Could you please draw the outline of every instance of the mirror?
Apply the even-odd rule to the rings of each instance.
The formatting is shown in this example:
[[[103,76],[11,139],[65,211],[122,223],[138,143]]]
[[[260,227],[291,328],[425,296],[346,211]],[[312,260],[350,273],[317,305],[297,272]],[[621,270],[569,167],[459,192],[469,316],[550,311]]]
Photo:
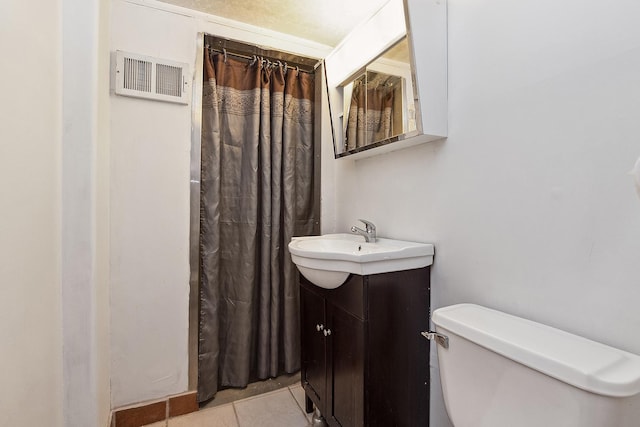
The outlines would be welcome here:
[[[325,58],[324,67],[335,158],[349,157],[355,159],[365,157],[447,137],[447,78],[446,1],[428,2],[421,0],[390,0],[366,21],[359,25]],[[412,37],[420,41],[420,51],[414,51]],[[420,67],[418,74],[415,67]]]
[[[366,149],[396,141],[403,135],[416,130],[415,109],[408,40],[406,36],[375,60],[366,66],[364,71],[352,80],[339,87],[338,92],[342,91],[343,105],[341,144],[335,145],[336,157],[356,153]]]
[[[391,0],[363,24],[355,28],[325,60],[325,68],[334,143],[335,158],[343,157],[393,143],[417,133],[420,125],[416,119],[416,106],[417,94],[415,89],[410,42],[407,32],[404,4],[402,0]]]

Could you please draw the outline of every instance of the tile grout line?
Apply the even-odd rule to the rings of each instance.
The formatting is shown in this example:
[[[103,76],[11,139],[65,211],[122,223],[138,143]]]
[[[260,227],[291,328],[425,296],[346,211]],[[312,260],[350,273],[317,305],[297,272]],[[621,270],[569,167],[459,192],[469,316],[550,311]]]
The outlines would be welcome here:
[[[296,404],[301,411],[304,417],[308,422],[307,425],[310,425],[309,414],[307,414],[305,410],[300,404],[293,393],[293,392],[290,385],[288,388],[288,389]]]
[[[290,394],[293,398],[295,402],[298,407],[302,412],[306,419],[307,415],[304,410],[305,409],[301,407],[300,404],[296,398],[296,397],[291,389],[290,385],[288,388],[288,390]]]
[[[288,392],[289,397],[293,400],[295,407],[297,407],[306,423],[305,425],[309,427],[310,423],[308,416],[300,405],[293,392],[291,389],[291,386],[286,386],[279,389],[269,392],[232,402],[232,404],[238,427],[246,427],[241,424],[239,414],[238,416],[237,405],[239,403],[247,404],[251,405],[250,401],[260,398],[266,397],[284,392]]]
[[[240,425],[240,420],[238,415],[236,406],[235,402],[231,402],[231,403],[234,413],[236,419],[236,423],[238,427],[242,427]]]

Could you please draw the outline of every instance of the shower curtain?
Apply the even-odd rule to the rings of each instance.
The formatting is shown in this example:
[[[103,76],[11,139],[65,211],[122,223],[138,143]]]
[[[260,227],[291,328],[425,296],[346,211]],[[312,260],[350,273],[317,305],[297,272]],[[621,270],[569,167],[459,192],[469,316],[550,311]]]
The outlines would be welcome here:
[[[211,54],[205,48],[204,61],[201,184],[201,261],[198,397],[200,401],[209,400],[221,387],[244,387],[251,381],[296,372],[300,368],[299,295],[296,271],[286,247],[292,236],[313,234],[314,227],[313,166],[313,114],[314,76],[261,60],[244,62],[219,54]]]
[[[393,133],[392,123],[394,96],[394,88],[384,85],[369,87],[361,81],[355,81],[354,85],[347,119],[346,144],[346,150],[350,150],[389,138]]]

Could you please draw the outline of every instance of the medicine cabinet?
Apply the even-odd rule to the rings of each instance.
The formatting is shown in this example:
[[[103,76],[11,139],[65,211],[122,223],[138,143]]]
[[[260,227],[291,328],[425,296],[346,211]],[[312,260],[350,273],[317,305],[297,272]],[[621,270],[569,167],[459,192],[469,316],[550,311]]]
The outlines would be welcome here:
[[[325,69],[335,158],[361,158],[447,137],[446,0],[391,0],[365,22],[355,28],[325,59]]]

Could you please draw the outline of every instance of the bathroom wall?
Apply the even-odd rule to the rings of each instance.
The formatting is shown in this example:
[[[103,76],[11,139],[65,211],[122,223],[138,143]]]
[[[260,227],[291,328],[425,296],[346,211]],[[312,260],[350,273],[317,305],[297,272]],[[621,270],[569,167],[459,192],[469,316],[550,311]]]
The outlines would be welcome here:
[[[110,189],[111,375],[112,408],[187,391],[187,339],[189,198],[190,110],[188,106],[142,100],[111,95]],[[150,55],[182,62],[190,62],[195,53],[195,32],[188,17],[170,14],[120,1],[113,1],[111,15],[111,51],[119,50]]]
[[[335,200],[333,208],[325,207],[336,219],[335,224],[323,220],[323,232],[345,231],[360,218],[371,219],[378,227],[379,235],[435,243],[436,253],[432,274],[433,308],[463,302],[477,303],[541,322],[639,354],[640,296],[637,265],[640,258],[640,204],[628,173],[640,153],[640,84],[640,29],[634,19],[640,12],[640,4],[632,0],[621,0],[611,3],[577,1],[525,0],[514,2],[494,0],[448,0],[449,104],[449,139],[353,162],[347,158],[331,162],[323,181],[324,200]],[[436,356],[432,353],[432,425],[438,427],[449,425],[441,397]],[[325,150],[330,150],[330,140],[324,139]]]
[[[105,175],[108,170],[108,133],[109,113],[105,106],[109,96],[108,0],[64,0],[62,10],[62,133],[61,171],[62,215],[61,255],[63,355],[63,413],[65,426],[107,426],[110,410],[109,345],[108,241],[108,179]]]
[[[110,101],[111,122],[110,154],[110,194],[111,368],[112,406],[117,407],[186,391],[188,386],[188,331],[190,170],[191,106],[156,102],[112,95]],[[111,11],[111,51],[121,50],[189,63],[193,74],[195,65],[197,33],[203,32],[314,57],[323,57],[330,49],[324,46],[277,33],[150,0],[113,0]]]
[[[60,156],[62,142],[61,101],[62,34],[60,20],[62,1],[40,2],[36,12],[33,4],[17,0],[0,2],[0,48],[4,57],[0,86],[3,101],[0,106],[0,335],[2,362],[0,369],[0,426],[45,426],[59,427],[63,426],[62,328],[60,262],[61,248],[61,215]]]
[[[103,105],[108,96],[108,75],[100,71],[100,64],[108,66],[106,14],[99,13],[108,8],[108,0],[64,0],[45,3],[35,8],[22,2],[3,2],[0,6],[0,46],[6,57],[15,61],[6,63],[0,79],[4,102],[0,105],[0,187],[2,220],[0,224],[0,339],[3,343],[0,397],[0,425],[23,426],[107,426],[110,410],[109,375],[108,288],[104,233],[109,212],[100,206],[106,195],[103,179],[95,177],[105,169],[108,159],[100,156],[98,145],[108,137],[105,127],[109,116]]]
[[[95,220],[96,258],[95,271],[96,275],[95,308],[95,335],[96,393],[98,426],[104,426],[110,415],[111,403],[111,366],[110,350],[111,346],[110,329],[110,251],[109,247],[110,223],[109,201],[110,197],[110,160],[109,156],[110,137],[109,66],[110,62],[109,45],[110,29],[109,25],[111,0],[99,0],[97,44],[98,44],[96,88],[97,93],[96,114],[96,135],[95,204],[96,216]]]

